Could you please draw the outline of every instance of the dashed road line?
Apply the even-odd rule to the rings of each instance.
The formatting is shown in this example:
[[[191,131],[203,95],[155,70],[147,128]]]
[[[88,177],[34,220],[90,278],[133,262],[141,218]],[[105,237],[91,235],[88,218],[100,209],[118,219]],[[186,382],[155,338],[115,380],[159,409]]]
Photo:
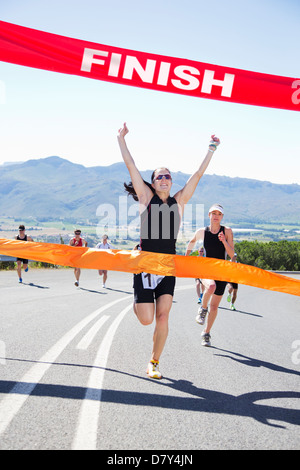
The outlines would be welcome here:
[[[78,349],[83,350],[87,350],[90,345],[99,331],[105,323],[110,317],[106,315],[103,315],[90,329],[87,333],[81,340],[76,347]]]
[[[2,400],[0,403],[0,435],[3,434],[13,419],[17,414],[46,372],[72,340],[77,336],[83,328],[84,328],[100,314],[114,305],[125,300],[128,300],[128,296],[126,296],[113,301],[103,306],[92,313],[78,323],[72,328],[52,347],[39,359],[35,365],[31,368]]]
[[[76,433],[71,450],[96,450],[100,408],[104,375],[110,348],[119,325],[126,314],[132,307],[132,302],[130,305],[123,309],[111,325],[108,330],[101,344],[95,359],[94,364],[89,379],[85,397],[82,404]]]

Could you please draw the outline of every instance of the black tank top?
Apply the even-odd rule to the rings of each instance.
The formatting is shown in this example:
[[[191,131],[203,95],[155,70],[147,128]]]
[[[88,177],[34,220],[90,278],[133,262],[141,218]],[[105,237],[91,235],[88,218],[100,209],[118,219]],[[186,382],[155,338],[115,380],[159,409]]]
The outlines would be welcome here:
[[[203,245],[205,249],[205,253],[206,257],[221,259],[225,259],[225,248],[223,243],[219,240],[218,235],[221,231],[225,234],[225,227],[221,226],[219,231],[215,234],[211,233],[209,227],[205,227]]]
[[[172,254],[176,254],[176,244],[180,223],[180,216],[177,202],[174,197],[169,197],[166,203],[161,200],[157,194],[154,194],[148,206],[141,215],[141,234],[140,245],[142,250],[151,252]]]
[[[24,238],[20,238],[18,234],[17,236],[17,240],[26,241],[27,241],[27,236],[26,234]]]

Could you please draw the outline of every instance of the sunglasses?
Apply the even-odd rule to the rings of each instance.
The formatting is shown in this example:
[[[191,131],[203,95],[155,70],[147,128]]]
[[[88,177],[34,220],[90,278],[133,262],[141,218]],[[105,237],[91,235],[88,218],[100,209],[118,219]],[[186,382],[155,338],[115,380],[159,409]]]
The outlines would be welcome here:
[[[170,180],[172,179],[170,174],[162,174],[164,175],[159,175],[153,180],[162,180],[164,177],[166,180]]]

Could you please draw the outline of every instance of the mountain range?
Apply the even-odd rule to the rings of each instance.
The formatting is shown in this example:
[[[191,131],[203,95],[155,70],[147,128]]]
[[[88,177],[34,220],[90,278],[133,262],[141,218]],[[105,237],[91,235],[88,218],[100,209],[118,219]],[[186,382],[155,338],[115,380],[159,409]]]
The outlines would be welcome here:
[[[113,164],[109,166],[86,167],[56,156],[52,156],[43,159],[31,160],[22,163],[0,166],[0,216],[14,217],[19,219],[31,217],[41,220],[97,220],[96,212],[99,205],[105,203],[113,204],[116,208],[119,201],[119,196],[125,195],[123,183],[130,180],[128,172],[123,162]],[[225,210],[226,223],[262,223],[273,222],[286,224],[299,222],[300,205],[300,185],[294,184],[285,185],[245,178],[231,178],[226,176],[210,175],[204,175],[201,180],[190,202],[194,204],[204,204],[205,211],[215,202],[222,204]],[[188,179],[190,175],[180,172],[173,172],[173,193],[183,186]],[[144,179],[150,181],[151,170],[141,172]]]

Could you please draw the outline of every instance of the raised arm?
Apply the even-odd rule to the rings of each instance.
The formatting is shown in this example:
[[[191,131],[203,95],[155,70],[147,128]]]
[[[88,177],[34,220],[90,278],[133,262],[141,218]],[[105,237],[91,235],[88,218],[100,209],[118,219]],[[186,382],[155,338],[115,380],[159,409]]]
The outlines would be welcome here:
[[[187,245],[186,254],[184,255],[189,256],[191,252],[192,252],[196,242],[199,240],[203,240],[204,236],[204,229],[202,228],[196,231],[193,236]]]
[[[200,180],[207,168],[210,162],[214,152],[218,148],[216,147],[220,144],[220,140],[214,135],[211,136],[212,139],[210,143],[208,151],[205,157],[197,171],[191,176],[183,188],[175,194],[175,198],[182,208],[182,210],[184,206],[189,200],[193,195],[196,188]]]
[[[151,199],[153,194],[151,190],[145,183],[139,171],[136,166],[134,161],[129,151],[126,143],[125,138],[129,131],[125,122],[122,128],[119,129],[118,137],[118,141],[122,156],[123,159],[129,172],[134,189],[141,204],[147,205]]]

